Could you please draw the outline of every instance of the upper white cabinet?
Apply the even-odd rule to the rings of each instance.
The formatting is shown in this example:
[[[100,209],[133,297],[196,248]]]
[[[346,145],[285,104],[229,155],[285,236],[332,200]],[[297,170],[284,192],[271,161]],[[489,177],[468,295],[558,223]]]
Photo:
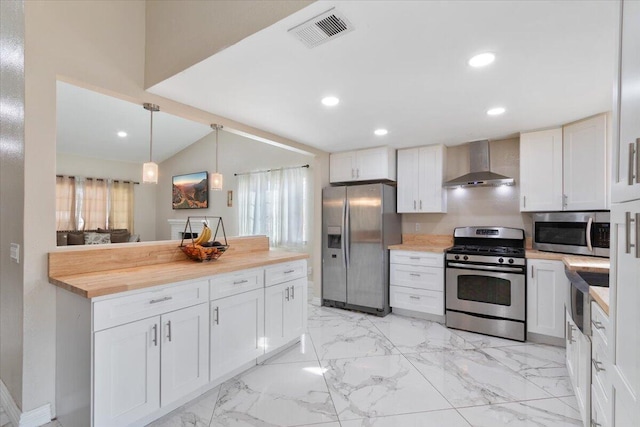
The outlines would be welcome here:
[[[562,210],[563,201],[562,164],[562,128],[520,134],[520,211],[557,211]]]
[[[396,181],[396,166],[395,149],[388,147],[379,147],[377,148],[330,154],[330,182],[335,183],[382,180]]]
[[[640,119],[640,92],[637,88],[640,71],[640,30],[637,24],[640,19],[640,5],[634,1],[623,1],[622,34],[622,43],[621,43],[617,93],[618,109],[614,111],[613,124],[614,122],[614,165],[612,189],[612,202],[619,202],[640,199]]]
[[[608,209],[607,186],[609,182],[607,163],[608,155],[607,132],[607,114],[602,114],[563,127],[563,160],[564,178],[563,182],[564,192],[564,210],[576,211],[585,210]]]
[[[442,188],[444,175],[444,165],[446,161],[446,147],[442,144],[422,147],[400,150],[398,152],[397,208],[397,213],[434,213],[432,212],[443,213],[447,211],[446,190]]]
[[[562,261],[529,259],[527,263],[528,274],[527,293],[527,331],[548,336],[560,338],[565,338],[565,304],[569,304],[568,298],[570,291],[570,283],[564,272],[565,268]]]
[[[602,210],[609,209],[608,190],[609,179],[608,172],[608,149],[607,114],[602,114],[566,125],[562,128],[520,134],[520,186],[521,190],[520,211],[559,211]]]

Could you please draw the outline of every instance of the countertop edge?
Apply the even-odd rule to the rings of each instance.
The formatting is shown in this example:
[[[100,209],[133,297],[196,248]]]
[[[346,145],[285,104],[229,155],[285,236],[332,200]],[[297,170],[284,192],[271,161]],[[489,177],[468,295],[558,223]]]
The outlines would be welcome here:
[[[589,294],[593,301],[595,301],[605,313],[609,316],[609,288],[602,288],[590,286],[589,290]]]

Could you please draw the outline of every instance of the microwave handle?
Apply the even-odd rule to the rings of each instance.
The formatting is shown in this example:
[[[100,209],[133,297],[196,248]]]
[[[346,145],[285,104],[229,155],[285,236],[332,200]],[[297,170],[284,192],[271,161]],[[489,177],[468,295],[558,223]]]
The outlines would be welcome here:
[[[593,252],[592,242],[591,239],[591,232],[592,230],[593,218],[589,216],[586,229],[586,239],[587,247],[590,252]]]

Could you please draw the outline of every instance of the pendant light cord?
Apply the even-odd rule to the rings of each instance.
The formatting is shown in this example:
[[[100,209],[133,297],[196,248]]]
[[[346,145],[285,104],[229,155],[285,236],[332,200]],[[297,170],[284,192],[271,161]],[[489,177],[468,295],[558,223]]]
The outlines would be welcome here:
[[[152,162],[152,152],[153,134],[153,108],[151,111],[150,130],[150,153],[149,162]]]
[[[215,172],[217,175],[218,171],[218,138],[219,130],[223,128],[223,126],[221,125],[215,124],[211,124],[211,128],[215,130],[216,133],[215,138]]]

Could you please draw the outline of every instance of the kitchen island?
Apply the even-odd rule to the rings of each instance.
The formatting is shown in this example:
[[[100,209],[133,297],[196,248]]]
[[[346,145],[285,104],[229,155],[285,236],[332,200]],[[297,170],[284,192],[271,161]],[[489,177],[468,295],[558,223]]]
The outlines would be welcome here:
[[[58,418],[65,427],[82,426],[145,425],[239,373],[297,342],[306,327],[307,311],[307,254],[269,250],[267,237],[229,238],[229,249],[216,261],[200,263],[187,259],[178,247],[178,241],[96,248],[61,250],[49,254],[49,281],[57,286],[56,401]]]

